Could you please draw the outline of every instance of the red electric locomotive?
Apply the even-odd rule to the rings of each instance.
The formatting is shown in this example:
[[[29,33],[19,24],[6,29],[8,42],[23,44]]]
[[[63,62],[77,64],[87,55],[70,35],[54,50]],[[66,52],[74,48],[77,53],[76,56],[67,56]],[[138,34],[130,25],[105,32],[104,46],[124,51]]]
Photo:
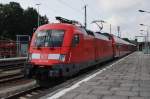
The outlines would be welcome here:
[[[77,73],[81,70],[90,66],[92,66],[101,62],[112,59],[116,56],[118,56],[118,51],[116,43],[117,41],[114,40],[114,36],[110,35],[106,36],[100,33],[95,33],[91,31],[87,30],[86,30],[82,27],[80,27],[73,24],[75,24],[79,22],[67,20],[60,17],[57,17],[57,19],[62,22],[60,23],[47,24],[39,27],[33,35],[29,50],[29,61],[31,65],[30,65],[25,69],[27,77],[28,76],[34,77],[32,76],[34,76],[39,79],[48,78],[64,77],[68,77],[73,75]]]

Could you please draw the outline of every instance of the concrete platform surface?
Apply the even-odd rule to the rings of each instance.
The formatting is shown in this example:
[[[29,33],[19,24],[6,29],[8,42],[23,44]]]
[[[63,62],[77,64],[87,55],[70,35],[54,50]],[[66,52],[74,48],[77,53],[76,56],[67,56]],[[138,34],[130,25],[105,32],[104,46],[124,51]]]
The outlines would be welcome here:
[[[52,95],[52,96],[47,97],[47,99],[150,99],[150,55],[144,54],[141,52],[135,52],[111,65],[106,68],[107,69],[102,70],[95,74],[90,77],[83,80],[74,85],[73,85],[69,88],[64,89],[57,93]]]

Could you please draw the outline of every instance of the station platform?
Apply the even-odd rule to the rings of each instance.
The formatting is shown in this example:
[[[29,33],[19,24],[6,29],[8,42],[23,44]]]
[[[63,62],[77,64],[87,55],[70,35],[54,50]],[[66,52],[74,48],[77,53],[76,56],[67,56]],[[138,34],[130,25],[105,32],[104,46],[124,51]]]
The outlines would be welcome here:
[[[90,76],[80,81],[68,88],[66,88],[56,93],[51,96],[47,97],[47,99],[150,99],[150,56],[149,54],[145,54],[141,52],[135,52],[123,58],[111,65],[106,67],[105,69],[101,70]]]

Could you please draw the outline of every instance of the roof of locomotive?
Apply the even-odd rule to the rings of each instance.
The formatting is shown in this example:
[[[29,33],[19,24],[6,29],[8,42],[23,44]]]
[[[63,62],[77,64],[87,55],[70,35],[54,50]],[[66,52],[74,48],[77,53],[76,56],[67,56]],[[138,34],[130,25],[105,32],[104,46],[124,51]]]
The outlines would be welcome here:
[[[46,24],[41,26],[36,30],[41,30],[54,29],[59,29],[57,28],[62,29],[68,29],[69,28],[76,29],[80,31],[82,32],[80,33],[83,33],[85,35],[89,35],[94,37],[98,39],[107,40],[109,40],[109,37],[106,36],[99,33],[94,32],[86,29],[84,27],[80,27],[72,24],[64,23],[52,23],[50,24]]]
[[[71,24],[63,23],[49,23],[51,24],[47,24],[40,26],[37,30],[51,29],[55,29],[57,28],[64,29],[71,28],[75,28],[76,26]]]
[[[103,33],[98,32],[94,32],[95,38],[106,40],[108,41],[109,39],[110,38],[104,35],[101,34]]]

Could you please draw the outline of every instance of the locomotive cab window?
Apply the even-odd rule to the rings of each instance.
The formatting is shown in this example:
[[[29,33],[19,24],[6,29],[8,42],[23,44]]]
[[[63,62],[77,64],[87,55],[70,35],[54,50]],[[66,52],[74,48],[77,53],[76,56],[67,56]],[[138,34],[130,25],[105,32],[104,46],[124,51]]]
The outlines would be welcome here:
[[[64,34],[64,30],[40,30],[42,31],[37,31],[36,34],[34,44],[34,46],[43,47],[61,47],[63,42]]]
[[[72,46],[75,47],[79,44],[80,39],[79,34],[75,34],[72,41]]]

